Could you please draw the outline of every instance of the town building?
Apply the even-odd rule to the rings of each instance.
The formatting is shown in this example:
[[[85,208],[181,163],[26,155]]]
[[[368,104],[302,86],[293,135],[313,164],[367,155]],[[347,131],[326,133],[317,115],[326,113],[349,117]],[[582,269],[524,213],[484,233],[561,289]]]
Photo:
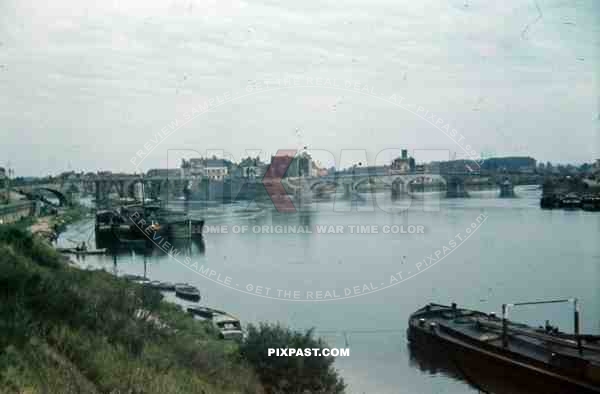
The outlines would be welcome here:
[[[228,161],[229,160],[212,158],[206,160],[206,164],[204,170],[204,175],[207,179],[217,181],[222,181],[229,173],[230,164],[232,163]]]
[[[223,159],[219,159],[213,156],[212,158],[191,158],[188,160],[182,160],[181,169],[184,177],[187,178],[199,179],[204,178],[216,181],[223,181],[231,172],[233,164],[230,160]]]
[[[206,160],[201,158],[191,158],[188,162],[189,164],[187,169],[188,169],[186,176],[187,175],[196,178],[204,177],[206,165]]]
[[[237,167],[239,170],[239,176],[243,178],[252,179],[262,178],[264,176],[268,166],[267,164],[262,162],[258,157],[255,158],[247,157],[240,162]]]
[[[415,168],[415,163],[414,158],[408,156],[408,152],[406,149],[402,149],[401,153],[401,157],[399,157],[393,160],[390,170],[390,173],[395,174],[404,174],[412,172]]]
[[[593,163],[591,171],[592,175],[595,179],[600,179],[600,159],[595,159],[597,160]]]

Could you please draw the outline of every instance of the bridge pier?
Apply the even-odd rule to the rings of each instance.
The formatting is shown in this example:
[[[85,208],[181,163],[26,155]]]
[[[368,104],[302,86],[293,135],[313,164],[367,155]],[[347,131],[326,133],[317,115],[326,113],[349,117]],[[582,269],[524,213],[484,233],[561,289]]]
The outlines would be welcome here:
[[[120,180],[115,183],[116,185],[117,191],[119,195],[120,198],[126,197],[126,193],[125,182],[126,181]]]
[[[97,180],[99,181],[95,181],[95,203],[97,208],[105,207],[107,203],[108,197],[109,189],[107,186],[107,182],[102,180]]]
[[[511,198],[515,196],[513,183],[510,180],[506,179],[500,184],[500,198]]]
[[[351,199],[352,193],[352,185],[349,183],[345,183],[344,186],[344,198],[349,199]]]
[[[391,195],[392,201],[396,200],[402,196],[407,194],[407,186],[405,183],[401,182],[394,182],[393,184],[392,182]]]
[[[447,183],[447,187],[446,196],[448,198],[464,198],[469,197],[468,193],[465,187],[464,181],[460,179],[453,179]]]

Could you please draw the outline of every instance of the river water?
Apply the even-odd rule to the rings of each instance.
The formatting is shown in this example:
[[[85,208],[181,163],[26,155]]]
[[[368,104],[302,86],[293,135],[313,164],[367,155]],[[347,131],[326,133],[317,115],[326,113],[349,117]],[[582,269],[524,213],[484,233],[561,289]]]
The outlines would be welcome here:
[[[243,218],[238,208],[225,207],[219,217],[214,213],[208,224],[203,254],[195,244],[190,249],[178,246],[172,258],[158,249],[148,256],[125,252],[117,257],[117,273],[143,274],[145,259],[148,278],[191,283],[202,290],[203,303],[229,311],[239,316],[243,322],[278,321],[295,328],[313,328],[333,346],[350,348],[350,357],[338,358],[335,364],[349,384],[349,393],[475,393],[475,388],[442,372],[423,372],[411,359],[405,336],[408,315],[428,302],[449,303],[454,301],[463,306],[498,313],[502,303],[577,296],[583,305],[583,330],[600,334],[600,247],[597,241],[600,219],[597,213],[581,211],[543,210],[539,208],[540,191],[530,187],[518,187],[515,199],[499,199],[494,191],[472,193],[469,199],[446,199],[436,194],[390,203],[388,194],[365,195],[359,203],[338,200],[313,204],[294,214],[265,213],[258,217]],[[511,318],[542,326],[547,318],[567,332],[572,332],[572,313],[565,305],[513,310]],[[60,238],[60,245],[72,245],[72,241],[92,239],[93,221],[73,224]],[[114,270],[112,256],[87,256],[80,265]],[[216,272],[211,281],[193,267],[193,263]],[[295,234],[267,233],[277,231],[304,231]],[[257,285],[262,287],[260,296],[249,294],[257,292]],[[323,301],[315,300],[320,290]],[[295,291],[299,299],[293,301]]]

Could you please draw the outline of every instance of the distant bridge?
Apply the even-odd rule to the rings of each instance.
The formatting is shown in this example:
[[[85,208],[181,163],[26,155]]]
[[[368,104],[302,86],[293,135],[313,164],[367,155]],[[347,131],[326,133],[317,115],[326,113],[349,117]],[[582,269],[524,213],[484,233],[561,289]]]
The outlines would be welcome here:
[[[491,174],[483,176],[478,173],[449,173],[445,174],[425,173],[396,173],[388,170],[369,173],[355,173],[348,171],[320,177],[285,178],[275,180],[282,182],[288,191],[318,194],[328,189],[342,189],[346,196],[358,192],[367,184],[379,184],[390,189],[393,198],[409,193],[411,188],[424,189],[443,184],[447,197],[468,197],[468,188],[484,189],[499,188],[501,197],[511,197],[514,193],[514,184],[523,182],[520,174]],[[15,185],[12,189],[33,199],[38,199],[48,202],[48,196],[55,197],[61,205],[69,205],[77,194],[94,194],[98,206],[106,205],[111,192],[122,198],[136,196],[136,185],[141,185],[145,197],[156,198],[166,195],[182,195],[194,182],[199,183],[200,179],[177,177],[131,175],[98,175],[90,177],[58,179],[45,183],[31,183],[24,185]],[[269,179],[257,179],[249,182],[269,182]]]
[[[324,189],[334,189],[343,188],[344,194],[348,195],[359,192],[364,185],[371,184],[379,184],[391,189],[392,199],[410,192],[411,187],[422,190],[442,185],[446,192],[446,197],[468,197],[467,188],[484,189],[496,188],[500,190],[500,197],[510,197],[514,195],[514,185],[510,175],[482,176],[476,173],[450,173],[446,174],[424,173],[396,173],[392,172],[383,173],[354,174],[350,172],[342,173],[320,177],[290,178],[284,178],[283,183],[291,190],[295,192],[307,192],[318,193]]]
[[[75,196],[82,193],[95,195],[96,202],[100,205],[107,202],[110,194],[115,192],[120,198],[135,197],[135,185],[141,185],[144,191],[144,195],[155,199],[168,190],[174,190],[183,191],[189,181],[180,177],[172,177],[132,175],[100,175],[92,177],[65,179],[58,179],[49,183],[32,183],[13,186],[13,190],[32,199],[39,199],[49,202],[47,196],[55,197],[58,201],[60,206],[69,205]]]

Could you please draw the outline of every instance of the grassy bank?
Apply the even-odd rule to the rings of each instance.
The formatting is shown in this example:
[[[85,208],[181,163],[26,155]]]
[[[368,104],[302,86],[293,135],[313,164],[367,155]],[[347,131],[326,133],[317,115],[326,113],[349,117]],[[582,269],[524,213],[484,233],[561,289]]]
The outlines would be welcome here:
[[[130,284],[107,273],[84,271],[68,267],[59,255],[43,242],[14,227],[0,227],[0,393],[73,393],[77,392],[152,393],[261,393],[262,388],[254,372],[240,357],[236,345],[219,340],[211,327],[193,320],[174,306],[161,301],[160,293],[141,286]]]
[[[0,393],[263,393],[343,393],[344,384],[333,367],[333,357],[298,357],[286,359],[266,356],[268,347],[325,348],[325,343],[312,337],[312,332],[300,333],[278,326],[261,325],[250,330],[248,338],[240,345],[218,339],[218,334],[211,325],[194,320],[177,306],[164,302],[159,291],[127,282],[104,271],[89,271],[73,268],[45,241],[16,226],[0,226]]]

